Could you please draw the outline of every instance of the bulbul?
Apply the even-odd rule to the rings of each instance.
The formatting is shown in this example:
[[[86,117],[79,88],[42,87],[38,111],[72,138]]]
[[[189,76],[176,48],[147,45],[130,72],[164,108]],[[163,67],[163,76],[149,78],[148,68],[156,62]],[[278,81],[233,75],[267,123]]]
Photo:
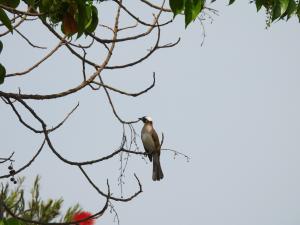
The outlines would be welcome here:
[[[139,118],[142,122],[143,121],[144,125],[141,132],[141,137],[144,148],[151,162],[153,158],[153,167],[152,180],[155,181],[161,180],[164,176],[161,168],[160,161],[160,154],[161,148],[159,139],[157,134],[153,126],[153,122],[151,117],[147,116],[143,116],[145,117]]]

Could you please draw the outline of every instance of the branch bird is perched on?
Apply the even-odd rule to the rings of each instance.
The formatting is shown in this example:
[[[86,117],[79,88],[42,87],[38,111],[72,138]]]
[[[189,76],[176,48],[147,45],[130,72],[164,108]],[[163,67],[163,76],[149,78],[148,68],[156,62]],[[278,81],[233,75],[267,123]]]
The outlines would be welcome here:
[[[160,161],[160,152],[161,148],[159,139],[157,134],[154,128],[153,127],[153,122],[152,118],[148,116],[143,116],[145,117],[139,118],[142,122],[143,120],[144,125],[141,132],[141,137],[144,148],[151,162],[153,158],[153,170],[152,177],[153,181],[161,180],[164,176],[161,168]]]

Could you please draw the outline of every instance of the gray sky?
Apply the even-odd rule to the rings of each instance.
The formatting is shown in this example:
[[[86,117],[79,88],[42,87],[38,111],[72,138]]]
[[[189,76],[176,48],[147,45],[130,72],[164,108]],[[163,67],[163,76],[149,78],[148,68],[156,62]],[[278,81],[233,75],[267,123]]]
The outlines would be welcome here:
[[[152,91],[139,98],[130,98],[113,94],[114,101],[121,116],[126,119],[134,119],[143,115],[153,116],[155,129],[165,134],[164,147],[173,148],[192,157],[189,163],[182,157],[173,158],[173,153],[163,152],[161,162],[165,177],[161,182],[152,182],[151,177],[152,166],[137,156],[131,156],[126,176],[125,195],[135,192],[137,187],[133,175],[133,171],[139,176],[143,184],[144,193],[129,203],[115,203],[122,225],[156,224],[189,225],[201,224],[212,225],[298,225],[300,221],[300,133],[299,74],[299,23],[295,17],[287,23],[283,21],[274,23],[270,29],[265,30],[265,13],[256,14],[255,6],[243,1],[227,7],[225,3],[216,3],[214,7],[220,11],[220,16],[215,16],[213,24],[205,23],[207,37],[204,46],[200,47],[202,30],[197,21],[184,31],[183,18],[178,17],[172,25],[162,33],[165,43],[176,40],[179,35],[182,39],[177,47],[157,52],[143,64],[125,70],[104,72],[104,80],[115,86],[135,91],[146,87],[151,81],[153,72],[157,72],[157,84]],[[64,156],[73,160],[83,160],[106,154],[119,146],[122,131],[120,125],[113,116],[103,92],[97,93],[86,89],[80,93],[62,100],[55,100],[45,103],[29,102],[51,124],[55,124],[80,100],[80,108],[60,130],[50,136],[55,145]],[[28,177],[27,188],[36,174],[42,174],[42,194],[43,198],[64,196],[66,207],[78,202],[88,211],[94,211],[103,205],[104,199],[97,196],[76,168],[66,166],[55,158],[49,151],[45,151],[36,163],[23,174]],[[81,80],[79,62],[64,55],[65,51],[60,50],[58,54],[30,75],[20,79],[9,79],[0,89],[15,91],[22,86],[22,93],[52,93],[74,85]],[[1,145],[1,156],[16,151],[16,167],[20,166],[30,158],[42,141],[42,136],[38,137],[22,127],[8,107],[0,103]],[[1,58],[10,72],[22,70],[45,53],[38,50],[33,50],[15,35],[4,39],[5,46]],[[87,168],[94,180],[105,189],[105,181],[108,176],[114,193],[119,194],[117,183],[119,163],[117,158],[108,162]],[[153,41],[153,36],[149,40],[138,42],[140,48],[134,45],[122,47],[111,63],[127,62],[138,57]],[[44,30],[24,26],[23,31],[32,35],[35,42],[42,45],[56,46],[56,39],[46,37]],[[103,219],[98,220],[97,224],[113,224],[113,216],[107,212]],[[140,131],[142,123],[134,127]]]

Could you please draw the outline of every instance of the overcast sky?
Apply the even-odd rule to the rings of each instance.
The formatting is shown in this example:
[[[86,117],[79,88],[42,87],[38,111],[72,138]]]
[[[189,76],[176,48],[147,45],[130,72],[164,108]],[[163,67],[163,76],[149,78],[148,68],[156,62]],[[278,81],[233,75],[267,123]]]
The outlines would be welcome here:
[[[271,28],[265,30],[265,14],[261,12],[257,14],[255,5],[249,5],[248,1],[238,1],[231,6],[219,2],[213,5],[219,12],[220,16],[214,16],[214,21],[205,23],[206,39],[201,48],[202,29],[197,21],[184,30],[183,18],[177,17],[174,24],[162,32],[163,41],[167,43],[181,37],[181,41],[177,47],[159,51],[142,64],[132,68],[118,71],[108,71],[103,74],[105,82],[132,91],[141,90],[152,82],[152,71],[157,73],[157,86],[139,99],[112,94],[118,110],[123,118],[132,120],[144,115],[152,115],[157,133],[165,132],[164,147],[175,149],[190,156],[190,163],[182,157],[174,158],[172,153],[162,152],[161,162],[165,177],[161,182],[153,182],[151,178],[152,166],[137,156],[130,157],[124,188],[125,196],[135,192],[137,188],[133,172],[139,176],[143,184],[143,193],[130,203],[114,203],[122,225],[151,225],[155,224],[186,225],[299,225],[300,221],[300,94],[299,51],[300,25],[296,18],[274,23]],[[63,99],[40,103],[29,101],[49,124],[55,124],[79,101],[80,107],[61,129],[51,135],[55,147],[66,157],[73,160],[85,160],[104,155],[117,148],[121,142],[122,127],[113,116],[103,92],[93,92],[86,88],[79,94]],[[79,202],[85,210],[94,212],[105,203],[86,182],[77,168],[65,165],[56,159],[47,149],[24,174],[27,178],[26,187],[30,188],[30,183],[36,174],[42,175],[42,187],[41,194],[43,198],[65,198],[65,207]],[[7,79],[1,90],[17,91],[17,87],[21,87],[23,93],[52,93],[75,85],[81,78],[79,61],[65,55],[66,51],[60,50],[57,55],[31,74],[20,79]],[[37,136],[20,125],[10,108],[1,103],[0,108],[1,157],[15,151],[16,167],[22,166],[34,153],[42,141],[42,136]],[[10,72],[22,70],[46,53],[39,50],[33,50],[20,38],[15,35],[3,38],[4,48],[1,60]],[[119,163],[117,157],[111,161],[86,168],[93,178],[105,191],[105,182],[108,177],[115,195],[119,194],[117,183]],[[124,45],[110,64],[132,61],[147,50],[153,41],[153,37],[129,46]],[[44,29],[27,25],[21,30],[31,36],[35,42],[41,45],[55,46],[57,40],[48,37]],[[103,219],[98,219],[97,224],[113,224],[113,215],[107,212]],[[134,127],[140,132],[142,123]],[[1,167],[1,173],[6,173],[6,168]]]

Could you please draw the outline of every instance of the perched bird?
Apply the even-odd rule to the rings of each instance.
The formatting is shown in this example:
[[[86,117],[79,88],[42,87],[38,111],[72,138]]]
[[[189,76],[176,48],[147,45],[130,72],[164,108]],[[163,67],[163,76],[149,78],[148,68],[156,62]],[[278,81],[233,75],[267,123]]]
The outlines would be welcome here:
[[[141,137],[144,148],[151,162],[153,158],[153,167],[152,180],[154,181],[161,180],[164,176],[161,168],[160,161],[160,152],[161,148],[159,139],[157,134],[154,128],[153,127],[153,123],[152,118],[148,116],[144,116],[144,117],[138,119],[142,121],[143,121],[144,125],[141,132]]]

